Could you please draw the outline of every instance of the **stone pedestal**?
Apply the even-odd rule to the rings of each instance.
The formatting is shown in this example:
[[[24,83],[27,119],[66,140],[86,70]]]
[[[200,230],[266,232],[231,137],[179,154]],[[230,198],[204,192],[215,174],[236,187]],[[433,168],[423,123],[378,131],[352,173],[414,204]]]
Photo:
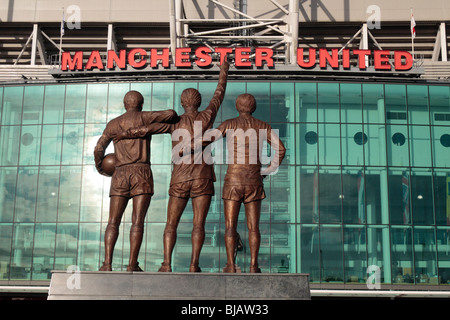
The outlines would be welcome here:
[[[272,274],[268,273],[254,274],[245,273],[237,274],[215,273],[159,273],[137,272],[86,272],[68,273],[64,271],[53,271],[50,286],[48,300],[55,300],[160,300],[310,300],[309,275],[305,274]]]

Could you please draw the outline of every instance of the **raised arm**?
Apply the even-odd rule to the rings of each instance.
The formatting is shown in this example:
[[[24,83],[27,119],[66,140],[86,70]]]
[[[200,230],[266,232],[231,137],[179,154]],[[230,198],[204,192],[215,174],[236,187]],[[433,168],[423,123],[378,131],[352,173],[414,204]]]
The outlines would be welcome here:
[[[209,121],[213,122],[224,99],[226,88],[228,75],[229,65],[228,61],[224,61],[220,67],[220,71],[218,83],[212,99],[211,100],[207,108],[202,113],[208,114],[211,120]]]

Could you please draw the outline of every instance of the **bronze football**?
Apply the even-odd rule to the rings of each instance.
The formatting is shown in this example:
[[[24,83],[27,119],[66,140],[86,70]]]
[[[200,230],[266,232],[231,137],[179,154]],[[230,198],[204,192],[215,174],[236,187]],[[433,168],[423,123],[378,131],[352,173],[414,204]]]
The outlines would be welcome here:
[[[116,162],[116,157],[114,153],[110,153],[105,156],[102,162],[102,168],[104,173],[110,176],[112,176],[115,170]]]

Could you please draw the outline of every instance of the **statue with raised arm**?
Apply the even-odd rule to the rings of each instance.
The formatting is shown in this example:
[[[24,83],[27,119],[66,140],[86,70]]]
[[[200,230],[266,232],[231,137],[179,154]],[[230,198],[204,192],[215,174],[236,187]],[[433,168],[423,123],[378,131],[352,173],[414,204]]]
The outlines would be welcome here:
[[[126,112],[107,123],[106,127],[96,145],[94,152],[95,166],[99,173],[108,176],[102,166],[105,155],[105,150],[113,140],[115,153],[115,169],[111,179],[109,218],[104,237],[105,247],[105,259],[99,271],[112,271],[113,252],[119,233],[119,225],[129,200],[133,199],[132,224],[130,231],[130,256],[127,271],[143,271],[138,264],[138,257],[144,233],[144,220],[154,191],[152,173],[150,165],[150,153],[151,135],[167,132],[168,124],[178,119],[176,112],[172,110],[151,112],[142,110],[144,100],[142,95],[136,91],[130,91],[125,96],[123,101]],[[147,133],[144,137],[136,139],[124,139],[128,129],[146,125]]]
[[[199,259],[205,237],[205,224],[206,218],[214,191],[215,174],[213,164],[206,163],[203,158],[202,146],[200,142],[198,149],[192,146],[193,137],[202,136],[207,130],[211,129],[224,98],[228,75],[229,63],[225,60],[220,66],[219,80],[213,96],[205,110],[199,111],[201,100],[201,95],[198,90],[191,88],[185,89],[182,93],[180,99],[184,112],[177,123],[171,124],[169,130],[172,134],[172,158],[173,166],[169,190],[169,201],[167,211],[167,219],[163,237],[164,255],[164,260],[159,270],[161,272],[172,272],[172,254],[177,238],[177,230],[180,219],[189,200],[192,199],[193,214],[192,243],[192,251],[189,272],[201,272],[199,265]],[[124,135],[129,138],[135,138],[145,136],[151,127],[143,126],[129,131]],[[187,152],[182,153],[183,149]]]

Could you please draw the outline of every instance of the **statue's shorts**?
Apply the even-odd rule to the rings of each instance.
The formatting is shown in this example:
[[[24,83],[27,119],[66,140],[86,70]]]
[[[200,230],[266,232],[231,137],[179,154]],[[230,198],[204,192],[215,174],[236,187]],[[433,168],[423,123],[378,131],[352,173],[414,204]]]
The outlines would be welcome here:
[[[154,191],[152,171],[149,164],[132,164],[119,167],[117,167],[112,177],[110,191],[110,196],[121,196],[131,198],[138,195],[145,194],[153,195]]]
[[[223,187],[222,199],[226,200],[230,200],[247,203],[250,202],[264,199],[266,197],[263,185],[262,184],[250,185],[234,185],[225,183]]]
[[[172,184],[169,189],[169,196],[181,198],[185,199],[198,197],[204,195],[209,195],[213,196],[215,194],[213,181],[210,179],[195,179],[191,180]]]

